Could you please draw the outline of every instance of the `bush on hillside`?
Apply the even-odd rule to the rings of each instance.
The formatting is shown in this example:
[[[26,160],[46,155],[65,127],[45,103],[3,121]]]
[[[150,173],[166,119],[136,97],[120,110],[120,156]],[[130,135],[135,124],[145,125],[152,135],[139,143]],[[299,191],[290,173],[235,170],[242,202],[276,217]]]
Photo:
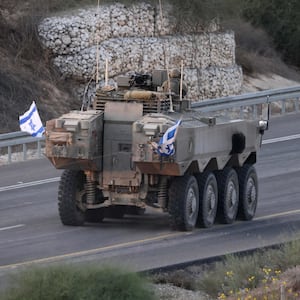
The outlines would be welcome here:
[[[280,0],[275,0],[271,1],[267,0],[246,0],[244,3],[243,14],[250,22],[256,26],[260,26],[266,30],[268,34],[272,37],[277,48],[283,55],[288,62],[300,66],[300,55],[299,51],[300,43],[300,1],[288,0],[284,1]]]

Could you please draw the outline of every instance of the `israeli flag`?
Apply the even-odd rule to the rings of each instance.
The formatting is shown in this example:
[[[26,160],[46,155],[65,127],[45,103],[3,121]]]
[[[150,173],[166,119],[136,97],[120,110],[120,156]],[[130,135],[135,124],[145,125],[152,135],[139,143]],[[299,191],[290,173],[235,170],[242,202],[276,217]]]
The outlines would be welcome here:
[[[26,132],[30,134],[34,137],[42,137],[42,136],[44,132],[44,128],[41,121],[35,102],[33,101],[31,105],[29,110],[24,113],[23,115],[19,116],[19,122],[21,131],[22,131]]]
[[[168,129],[164,134],[157,145],[156,150],[160,155],[165,156],[170,156],[175,154],[175,149],[174,144],[179,125],[181,124],[181,119],[177,121],[176,124],[169,128]]]

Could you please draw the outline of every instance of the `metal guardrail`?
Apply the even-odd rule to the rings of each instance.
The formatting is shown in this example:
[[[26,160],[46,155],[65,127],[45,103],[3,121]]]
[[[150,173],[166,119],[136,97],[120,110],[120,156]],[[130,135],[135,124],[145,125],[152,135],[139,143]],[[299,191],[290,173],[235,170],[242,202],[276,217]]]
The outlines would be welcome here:
[[[191,107],[202,112],[207,113],[218,111],[229,112],[233,109],[239,108],[239,117],[243,119],[245,116],[245,108],[251,108],[247,113],[249,116],[249,111],[254,119],[258,118],[258,112],[262,105],[269,103],[271,104],[279,102],[281,105],[279,114],[283,115],[289,112],[299,112],[300,96],[300,86],[297,86],[288,88],[269,90],[253,93],[226,97],[215,99],[204,100],[200,102],[192,103]],[[42,157],[42,144],[45,140],[44,137],[40,138],[32,137],[23,132],[11,132],[13,133],[0,134],[0,154],[4,147],[7,149],[7,160],[10,164],[12,160],[12,148],[17,145],[22,145],[23,160],[27,160],[27,145],[29,144],[36,143],[37,155],[38,157]],[[292,102],[292,109],[287,110],[287,102]],[[272,116],[272,104],[271,107],[271,111],[270,115]],[[278,111],[278,104],[276,108]]]
[[[288,101],[291,101],[293,107],[291,110],[294,112],[299,112],[300,86],[290,87],[291,88],[276,89],[253,93],[234,96],[224,97],[222,98],[205,100],[200,102],[193,103],[191,106],[194,109],[199,110],[203,112],[224,111],[229,111],[234,108],[239,108],[240,112],[240,118],[244,119],[245,108],[250,107],[252,112],[252,118],[256,119],[258,116],[258,107],[264,104],[270,103],[271,110],[270,114],[272,117],[272,107],[275,111],[274,105],[272,106],[275,102],[276,104],[281,103],[281,109],[280,114],[282,115],[287,113],[286,105]]]
[[[5,155],[7,155],[7,162],[10,163],[12,162],[12,158],[13,148],[16,146],[22,146],[22,160],[27,160],[28,145],[33,145],[36,151],[36,156],[39,158],[43,157],[42,156],[42,143],[44,142],[45,138],[43,137],[39,138],[28,135],[28,133],[20,131],[16,131],[18,132],[4,133],[6,134],[0,134],[0,156],[3,151],[5,151]]]

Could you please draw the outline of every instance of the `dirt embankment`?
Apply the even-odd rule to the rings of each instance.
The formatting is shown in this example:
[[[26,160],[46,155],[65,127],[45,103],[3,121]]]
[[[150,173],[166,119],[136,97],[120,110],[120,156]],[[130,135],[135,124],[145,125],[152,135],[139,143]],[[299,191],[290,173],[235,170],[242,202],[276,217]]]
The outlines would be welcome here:
[[[60,75],[53,67],[50,62],[50,56],[41,47],[38,40],[35,24],[39,21],[39,17],[33,17],[30,11],[31,7],[29,2],[13,1],[8,1],[2,0],[0,4],[0,108],[0,133],[19,130],[18,116],[28,109],[32,101],[36,101],[43,122],[48,119],[59,115],[71,109],[77,109],[80,105],[71,94],[70,84],[66,81],[61,79]]]

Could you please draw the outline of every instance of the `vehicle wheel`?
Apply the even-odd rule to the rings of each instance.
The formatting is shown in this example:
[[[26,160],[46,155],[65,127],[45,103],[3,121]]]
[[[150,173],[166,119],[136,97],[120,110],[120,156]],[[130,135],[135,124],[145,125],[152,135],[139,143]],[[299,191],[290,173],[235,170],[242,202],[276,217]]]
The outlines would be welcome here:
[[[112,206],[108,208],[108,217],[111,218],[122,219],[124,216],[126,209],[126,207],[124,206]]]
[[[85,218],[85,213],[83,200],[84,192],[85,176],[82,171],[64,170],[64,172],[62,173],[58,191],[58,206],[60,218],[64,225],[68,225],[79,226],[84,224]]]
[[[198,220],[197,222],[199,226],[207,228],[213,225],[216,217],[218,201],[218,190],[217,181],[215,175],[211,172],[205,172],[197,176],[198,183],[199,187],[199,209]]]
[[[105,208],[102,208],[98,209],[90,209],[85,212],[85,219],[87,222],[94,223],[98,223],[102,222],[105,216]]]
[[[199,192],[197,180],[194,176],[186,175],[182,177],[176,177],[172,182],[169,189],[169,203],[168,207],[170,216],[170,221],[172,228],[179,230],[190,231],[195,227],[197,221],[199,208]]]
[[[257,174],[255,169],[253,165],[246,164],[242,167],[238,169],[239,187],[240,191],[239,202],[239,206],[238,217],[243,220],[251,220],[254,218],[256,210],[258,198],[258,185]]]
[[[236,171],[232,168],[225,168],[224,170],[217,172],[217,178],[219,194],[218,216],[221,222],[226,224],[230,224],[234,222],[236,218],[238,210],[239,200],[239,186],[238,177]]]

